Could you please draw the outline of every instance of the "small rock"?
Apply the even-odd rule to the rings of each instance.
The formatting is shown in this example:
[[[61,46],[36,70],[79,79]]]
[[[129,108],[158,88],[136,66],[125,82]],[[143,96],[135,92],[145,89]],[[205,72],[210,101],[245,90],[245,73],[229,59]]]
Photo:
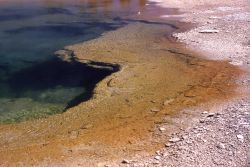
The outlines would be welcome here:
[[[216,30],[207,29],[199,31],[199,33],[218,33],[219,31],[220,30]]]
[[[166,130],[166,128],[162,127],[161,127],[158,129],[162,132]]]
[[[180,142],[180,138],[176,137],[172,137],[174,138],[169,139],[169,142],[174,143],[178,142],[179,140]]]
[[[91,124],[87,124],[82,126],[79,128],[83,130],[84,129],[89,129],[93,127],[93,125]]]
[[[78,137],[79,133],[78,131],[73,131],[69,132],[69,138],[72,139],[76,139]]]
[[[59,50],[54,53],[57,57],[64,61],[68,62],[72,62],[74,58],[73,53],[74,55],[73,51],[69,50],[66,50],[62,49],[64,50]]]
[[[157,108],[153,108],[152,107],[151,112],[159,112],[161,110]]]
[[[191,140],[187,140],[186,143],[188,144],[192,144],[192,141]]]
[[[153,162],[154,165],[160,164],[160,162],[158,161]]]
[[[216,16],[213,16],[209,17],[209,19],[219,19],[221,18]]]
[[[158,155],[154,157],[154,159],[159,160],[161,159],[161,156]]]
[[[209,114],[207,113],[209,112],[206,111],[202,112],[202,114]]]
[[[162,153],[158,150],[157,152],[156,150],[156,154],[160,156],[161,154]]]
[[[198,122],[203,123],[206,121],[202,119]]]
[[[186,140],[184,139],[188,139],[188,136],[187,135],[183,135],[182,138],[182,139]]]
[[[215,114],[216,113],[208,113],[207,117],[213,117]]]
[[[130,164],[130,161],[125,159],[121,162],[124,164]]]
[[[234,154],[231,150],[228,154],[229,156],[233,156]]]
[[[244,142],[244,136],[242,135],[237,135],[237,139],[242,142]]]
[[[242,66],[243,65],[243,61],[230,61],[229,63],[235,66]]]
[[[165,147],[169,147],[173,145],[171,143],[167,143],[166,145],[165,143]]]
[[[165,107],[167,105],[168,105],[174,101],[174,99],[169,99],[165,101],[164,102]]]
[[[198,135],[199,131],[197,130],[192,130],[192,132]]]
[[[225,149],[225,145],[223,143],[219,143],[217,146],[217,148],[221,149]]]

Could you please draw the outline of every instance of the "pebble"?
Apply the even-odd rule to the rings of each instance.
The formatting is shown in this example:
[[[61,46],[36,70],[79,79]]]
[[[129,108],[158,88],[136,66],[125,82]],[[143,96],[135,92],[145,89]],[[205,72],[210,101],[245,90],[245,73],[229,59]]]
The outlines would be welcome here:
[[[169,147],[173,145],[170,143],[165,144],[166,147]]]
[[[182,138],[182,139],[186,140],[184,139],[188,139],[188,136],[187,135],[183,135]]]
[[[169,139],[169,142],[174,143],[178,142],[179,140],[180,142],[180,138],[176,137]]]
[[[202,114],[209,114],[207,113],[209,112],[206,111],[202,112]]]
[[[207,141],[208,140],[202,139],[202,140],[205,144]]]
[[[69,138],[72,139],[76,139],[78,137],[79,133],[78,131],[73,131],[69,132]]]
[[[243,61],[233,61],[229,62],[229,63],[235,66],[242,66],[243,65]]]
[[[215,114],[216,113],[208,113],[207,117],[213,117]]]
[[[221,149],[225,149],[225,145],[223,143],[219,143],[217,146],[217,148]]]
[[[159,164],[161,163],[159,161],[156,161],[152,163],[156,165]]]
[[[173,102],[175,100],[173,99],[169,99],[165,101],[164,104],[165,105],[167,105]]]
[[[238,140],[242,142],[244,141],[244,136],[242,135],[237,135]]]
[[[202,119],[198,122],[203,123],[206,121]]]
[[[154,159],[159,160],[161,159],[161,156],[158,155],[154,157]]]
[[[166,130],[166,128],[162,127],[161,127],[158,129],[162,132]]]
[[[159,150],[157,151],[156,152],[157,155],[161,155],[161,153]]]
[[[125,159],[121,162],[124,164],[129,164],[130,162],[130,161]]]
[[[234,154],[231,150],[228,154],[229,156],[233,156]]]
[[[219,19],[221,18],[216,16],[213,16],[209,17],[209,19]]]
[[[219,30],[214,30],[207,29],[199,31],[199,33],[219,33]]]
[[[151,112],[159,112],[161,110],[157,108],[153,108],[152,107]]]
[[[187,140],[186,143],[188,144],[192,144],[192,141],[191,140]]]

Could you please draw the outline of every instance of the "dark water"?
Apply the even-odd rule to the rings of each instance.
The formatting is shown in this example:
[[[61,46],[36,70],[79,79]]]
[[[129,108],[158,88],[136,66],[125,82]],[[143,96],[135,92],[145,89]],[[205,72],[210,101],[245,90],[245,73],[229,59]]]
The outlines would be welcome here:
[[[66,108],[71,107],[91,97],[91,93],[96,83],[114,71],[95,69],[77,62],[64,62],[56,58],[53,53],[67,45],[92,39],[97,38],[104,32],[116,29],[127,24],[118,19],[136,13],[144,6],[145,1],[133,0],[96,1],[52,0],[11,0],[7,1],[0,1],[0,123],[4,123],[19,122],[25,120],[44,117],[53,114],[63,112]]]

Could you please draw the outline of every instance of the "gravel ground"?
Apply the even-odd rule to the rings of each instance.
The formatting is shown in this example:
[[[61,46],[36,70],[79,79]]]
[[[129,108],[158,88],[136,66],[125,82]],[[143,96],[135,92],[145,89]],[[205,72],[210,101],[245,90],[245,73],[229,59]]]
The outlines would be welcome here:
[[[166,145],[163,149],[156,151],[155,155],[135,157],[133,159],[125,160],[119,164],[109,166],[128,166],[134,167],[138,166],[147,167],[166,167],[170,166],[175,167],[199,167],[197,166],[206,167],[220,166],[227,167],[250,167],[250,100],[249,92],[250,76],[249,78],[250,61],[250,1],[244,0],[237,1],[225,0],[214,1],[202,0],[177,0],[165,1],[155,0],[162,6],[172,8],[179,8],[184,14],[176,16],[166,15],[161,17],[181,17],[182,21],[194,23],[196,27],[186,32],[172,34],[176,39],[195,51],[202,52],[207,58],[215,60],[225,60],[234,65],[238,66],[247,72],[237,80],[239,87],[239,96],[222,104],[215,104],[207,110],[199,108],[187,109],[199,114],[190,120],[190,126],[184,129],[178,129],[180,131],[170,136],[165,136]],[[166,125],[162,124],[157,128],[164,137],[164,130]]]
[[[250,140],[249,134],[250,130],[250,98],[240,98],[228,103],[214,107],[208,111],[204,111],[200,113],[199,119],[192,119],[197,122],[192,126],[177,133],[172,135],[168,140],[166,138],[166,147],[158,151],[154,155],[147,157],[141,157],[137,159],[128,160],[119,166],[143,167],[147,166],[160,167],[194,167],[198,166],[203,167],[215,167],[219,166],[232,167],[250,167],[250,151],[249,153],[250,145],[249,146]],[[200,112],[199,108],[193,110],[193,112]],[[167,125],[161,125],[161,127],[168,126]]]

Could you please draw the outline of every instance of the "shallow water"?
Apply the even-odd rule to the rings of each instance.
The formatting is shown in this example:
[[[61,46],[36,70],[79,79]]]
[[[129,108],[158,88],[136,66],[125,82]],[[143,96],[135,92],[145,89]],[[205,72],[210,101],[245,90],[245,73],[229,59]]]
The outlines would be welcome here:
[[[7,123],[21,121],[33,118],[38,118],[57,113],[63,112],[65,108],[73,105],[90,97],[95,84],[106,76],[112,73],[112,71],[106,70],[95,69],[76,62],[72,63],[64,62],[55,57],[53,53],[67,45],[84,41],[96,38],[104,32],[116,29],[125,25],[119,18],[135,14],[138,10],[144,6],[145,1],[121,1],[117,0],[109,1],[72,1],[68,0],[60,1],[53,0],[49,1],[43,0],[24,0],[20,1],[13,0],[9,1],[0,1],[0,101],[0,123]]]

